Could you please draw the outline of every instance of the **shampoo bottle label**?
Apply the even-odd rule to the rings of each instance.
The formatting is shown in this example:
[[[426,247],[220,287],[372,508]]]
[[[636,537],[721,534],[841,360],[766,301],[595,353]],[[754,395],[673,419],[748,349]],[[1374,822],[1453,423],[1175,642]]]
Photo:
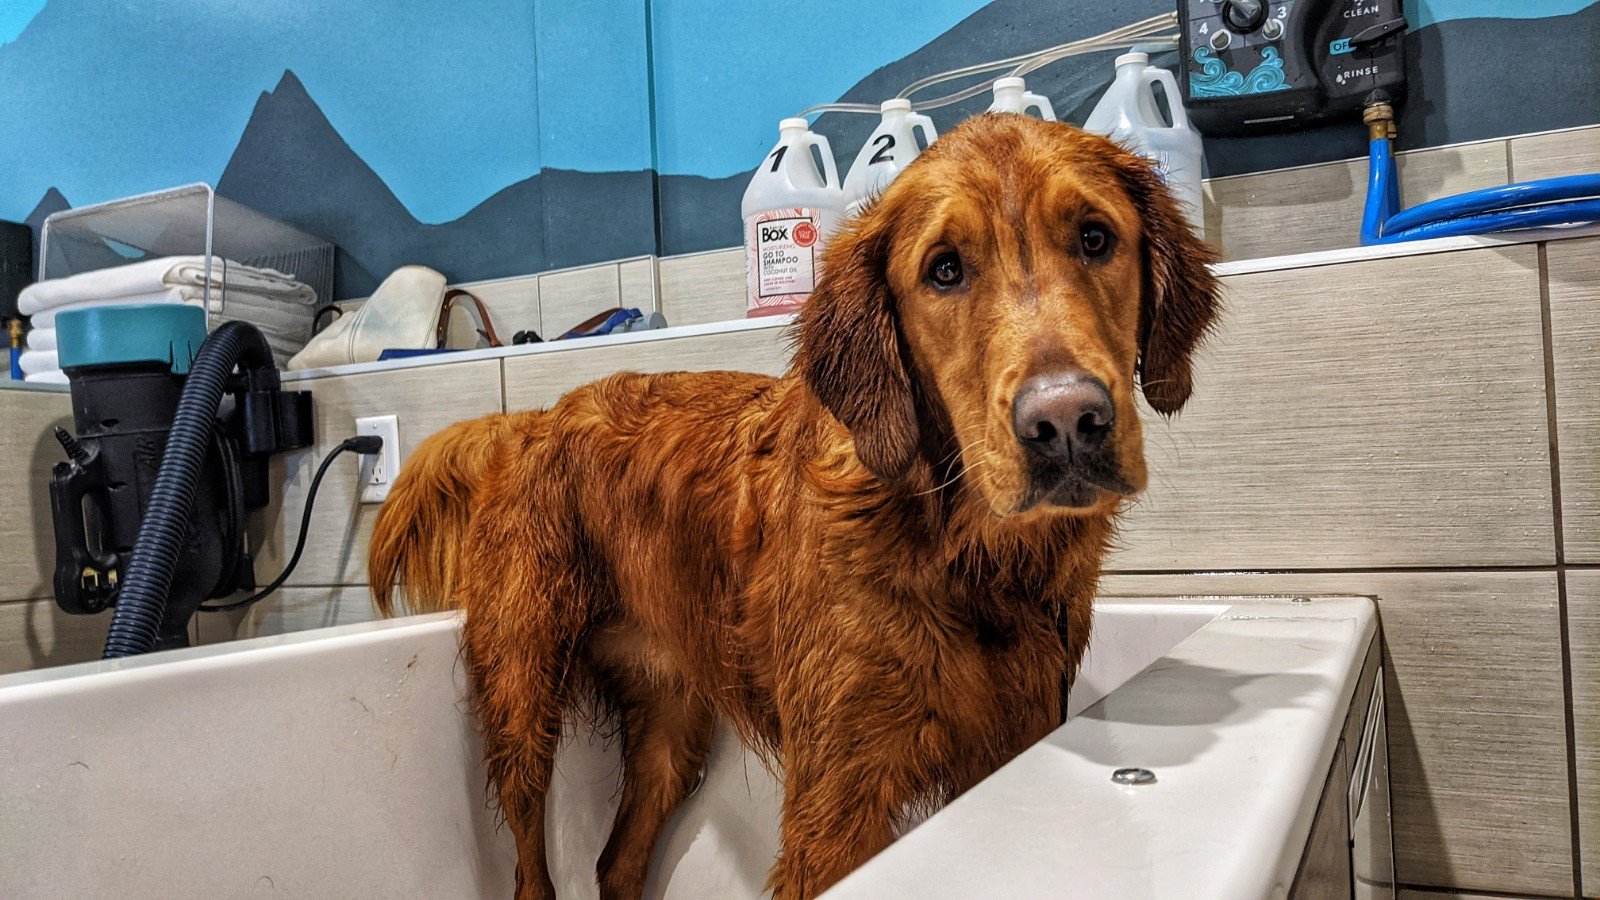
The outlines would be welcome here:
[[[818,256],[822,248],[822,210],[811,206],[763,211],[745,219],[745,238],[747,269],[747,318],[793,312],[803,304],[815,286]]]

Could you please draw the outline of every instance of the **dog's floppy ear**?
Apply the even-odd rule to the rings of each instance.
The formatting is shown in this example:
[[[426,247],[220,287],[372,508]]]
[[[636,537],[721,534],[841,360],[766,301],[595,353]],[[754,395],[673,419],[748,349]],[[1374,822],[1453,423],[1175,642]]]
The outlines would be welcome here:
[[[795,368],[824,407],[851,432],[859,459],[868,469],[887,481],[905,475],[915,457],[919,436],[914,397],[895,318],[894,301],[887,278],[889,232],[884,204],[877,202],[833,237],[824,253],[821,278],[800,313]]]
[[[1157,412],[1168,415],[1178,412],[1188,400],[1192,389],[1191,356],[1220,314],[1219,284],[1209,267],[1218,258],[1214,248],[1194,234],[1172,192],[1154,166],[1141,157],[1125,154],[1119,167],[1122,181],[1142,219],[1143,283],[1140,318],[1139,380],[1148,404]]]

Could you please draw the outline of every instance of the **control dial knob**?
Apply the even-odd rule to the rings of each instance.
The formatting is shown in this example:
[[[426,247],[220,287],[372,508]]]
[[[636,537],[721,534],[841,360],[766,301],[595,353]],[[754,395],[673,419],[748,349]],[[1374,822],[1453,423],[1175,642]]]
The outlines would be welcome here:
[[[1248,34],[1260,28],[1267,19],[1266,4],[1260,0],[1225,0],[1222,12],[1224,21],[1233,29],[1242,34]]]

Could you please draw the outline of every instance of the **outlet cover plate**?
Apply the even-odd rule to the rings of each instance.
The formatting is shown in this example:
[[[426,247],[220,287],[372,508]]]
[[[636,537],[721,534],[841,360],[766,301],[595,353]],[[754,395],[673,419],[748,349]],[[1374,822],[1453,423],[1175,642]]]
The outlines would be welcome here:
[[[390,488],[400,471],[400,456],[398,419],[396,415],[356,418],[356,434],[361,435],[377,435],[383,439],[383,447],[379,453],[363,457],[360,469],[361,503],[382,503],[387,499]]]

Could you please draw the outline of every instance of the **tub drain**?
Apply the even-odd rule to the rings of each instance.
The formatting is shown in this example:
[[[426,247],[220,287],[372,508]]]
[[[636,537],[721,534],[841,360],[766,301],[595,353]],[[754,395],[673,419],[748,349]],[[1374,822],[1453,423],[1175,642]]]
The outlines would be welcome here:
[[[1132,786],[1152,784],[1156,782],[1156,776],[1152,771],[1142,768],[1131,767],[1116,769],[1112,774],[1111,778],[1115,783]]]

